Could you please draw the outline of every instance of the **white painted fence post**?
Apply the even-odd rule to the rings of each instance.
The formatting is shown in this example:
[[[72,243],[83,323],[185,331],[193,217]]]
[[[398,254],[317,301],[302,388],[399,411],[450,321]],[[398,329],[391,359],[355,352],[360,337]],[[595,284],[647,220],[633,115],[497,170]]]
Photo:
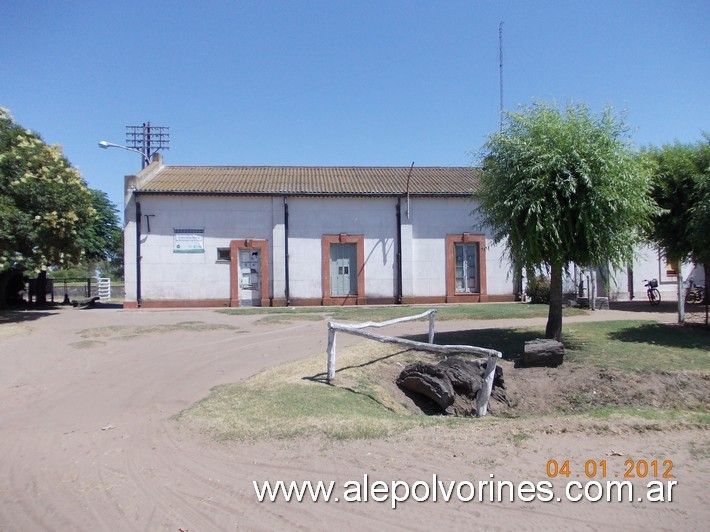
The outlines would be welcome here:
[[[331,323],[329,321],[328,326],[329,330],[327,351],[328,355],[327,368],[327,382],[330,383],[334,379],[335,375],[336,341],[336,330],[333,328]]]
[[[495,369],[497,364],[495,356],[489,356],[484,375],[484,382],[477,397],[477,416],[481,417],[486,415],[490,396],[492,391],[493,382],[495,374]]]
[[[434,343],[435,327],[435,323],[436,311],[434,308],[433,310],[429,315],[429,328],[428,343],[432,344]]]

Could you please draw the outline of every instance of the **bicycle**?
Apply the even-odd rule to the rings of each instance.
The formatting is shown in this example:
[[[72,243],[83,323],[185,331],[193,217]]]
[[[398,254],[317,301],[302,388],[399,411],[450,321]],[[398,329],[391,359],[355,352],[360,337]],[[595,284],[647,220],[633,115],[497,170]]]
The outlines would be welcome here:
[[[658,283],[657,279],[653,279],[649,280],[644,279],[645,285],[644,285],[647,289],[647,294],[649,301],[651,305],[659,305],[661,301],[661,296],[659,290],[657,289]]]
[[[691,304],[699,303],[703,303],[705,295],[705,287],[695,284],[693,280],[689,280],[685,298],[686,303]]]

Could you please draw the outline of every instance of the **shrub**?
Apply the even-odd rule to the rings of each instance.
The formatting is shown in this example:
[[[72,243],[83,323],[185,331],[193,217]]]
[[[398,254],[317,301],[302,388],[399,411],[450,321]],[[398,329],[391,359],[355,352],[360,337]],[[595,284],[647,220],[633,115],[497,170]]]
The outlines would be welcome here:
[[[78,267],[72,267],[68,268],[55,270],[49,272],[49,277],[56,280],[73,279],[84,279],[92,276],[86,269]]]
[[[525,292],[528,299],[531,303],[538,304],[549,304],[550,300],[550,281],[543,275],[538,275],[528,279],[528,280]]]

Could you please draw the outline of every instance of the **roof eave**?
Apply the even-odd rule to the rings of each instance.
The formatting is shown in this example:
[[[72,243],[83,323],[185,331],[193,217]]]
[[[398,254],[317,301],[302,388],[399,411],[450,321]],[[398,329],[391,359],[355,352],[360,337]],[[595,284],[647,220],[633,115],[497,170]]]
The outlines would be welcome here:
[[[408,195],[412,197],[469,197],[474,192],[409,192],[389,192],[385,193],[375,192],[368,193],[364,192],[305,192],[283,191],[195,191],[174,191],[143,189],[135,189],[135,193],[143,195],[174,196],[225,196],[244,197],[248,196],[277,197],[295,197],[299,196],[308,197],[404,197]]]

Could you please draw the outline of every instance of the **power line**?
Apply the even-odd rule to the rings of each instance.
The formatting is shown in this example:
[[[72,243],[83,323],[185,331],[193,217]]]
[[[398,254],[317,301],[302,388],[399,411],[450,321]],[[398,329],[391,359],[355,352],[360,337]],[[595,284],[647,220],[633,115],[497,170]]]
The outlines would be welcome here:
[[[499,25],[499,80],[500,102],[500,129],[502,132],[503,126],[503,21],[501,21]]]

